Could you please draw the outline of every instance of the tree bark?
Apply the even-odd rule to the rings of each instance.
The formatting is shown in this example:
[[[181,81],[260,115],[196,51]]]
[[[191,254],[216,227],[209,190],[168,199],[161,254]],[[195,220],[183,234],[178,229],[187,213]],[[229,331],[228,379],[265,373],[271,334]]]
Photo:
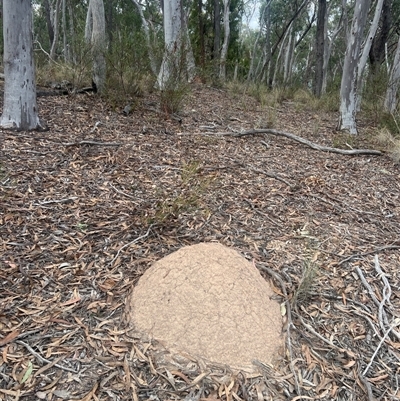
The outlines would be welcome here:
[[[382,8],[381,19],[377,33],[373,40],[369,55],[369,59],[371,66],[372,72],[375,73],[379,68],[382,63],[385,59],[386,50],[386,46],[389,36],[390,31],[392,27],[392,8],[393,0],[384,0]]]
[[[150,64],[150,67],[154,75],[157,76],[157,66],[156,59],[154,55],[153,49],[149,24],[145,17],[144,16],[143,11],[140,4],[139,4],[137,0],[132,0],[132,1],[136,7],[140,16],[143,28],[145,34],[146,44],[148,52]]]
[[[357,111],[359,111],[361,106],[362,91],[363,83],[363,76],[369,53],[371,48],[372,42],[376,34],[381,14],[383,4],[383,0],[378,0],[375,11],[373,20],[370,27],[369,32],[365,41],[365,42],[362,54],[358,63],[357,74],[357,87],[358,91],[357,96]]]
[[[217,77],[218,71],[218,65],[220,58],[221,31],[221,15],[220,0],[214,0],[213,4],[214,6],[214,29],[213,52],[213,57],[216,75]]]
[[[353,19],[351,27],[351,31],[348,39],[343,69],[340,93],[340,116],[338,125],[338,129],[347,131],[351,134],[357,134],[356,118],[357,96],[357,69],[360,56],[360,50],[369,9],[372,0],[356,0]]]
[[[384,103],[384,110],[389,113],[394,113],[396,109],[397,103],[397,93],[400,82],[400,37],[397,44],[397,47],[393,64],[390,75],[390,77]]]
[[[51,42],[50,57],[50,61],[55,60],[55,56],[58,42],[59,34],[59,19],[61,3],[61,0],[56,0],[55,5],[53,23],[53,30],[54,34],[52,44]]]
[[[183,39],[182,31],[183,29],[183,17],[181,0],[168,0],[164,2],[163,12],[164,26],[164,41],[165,45],[164,56],[158,76],[158,83],[159,89],[164,90],[169,84],[177,82],[180,78],[182,63]]]
[[[0,125],[2,128],[22,130],[46,129],[45,125],[39,120],[36,93],[35,71],[33,55],[32,24],[32,11],[31,0],[3,0],[3,26],[4,48],[4,73],[5,77],[4,90],[4,105]]]
[[[43,6],[46,20],[46,24],[49,37],[50,46],[51,46],[54,40],[54,33],[51,15],[51,9],[50,5],[49,0],[44,0],[43,2]]]
[[[88,8],[88,12],[86,21],[85,36],[87,41],[88,39],[92,48],[93,66],[93,82],[95,85],[98,93],[102,93],[105,87],[106,75],[106,62],[105,55],[106,45],[105,22],[105,16],[103,0],[90,0]]]
[[[327,4],[326,0],[318,0],[317,26],[316,37],[316,53],[315,76],[314,93],[317,98],[321,97],[322,93],[324,78],[324,63],[326,52],[325,53],[326,45],[326,24]]]
[[[230,4],[230,0],[223,0],[224,11],[223,12],[224,37],[223,46],[222,46],[220,62],[220,69],[219,76],[222,81],[226,81],[226,65],[228,50],[230,34],[230,9],[229,11]]]

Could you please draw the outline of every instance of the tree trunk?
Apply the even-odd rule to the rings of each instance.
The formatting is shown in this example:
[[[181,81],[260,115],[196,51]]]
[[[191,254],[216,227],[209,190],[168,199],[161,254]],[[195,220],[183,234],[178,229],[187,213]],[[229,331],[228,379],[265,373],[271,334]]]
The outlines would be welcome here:
[[[4,73],[5,77],[4,90],[4,103],[0,126],[9,129],[23,130],[46,129],[45,125],[41,122],[38,116],[38,110],[36,96],[35,72],[33,54],[32,27],[32,11],[31,0],[3,0],[3,27],[4,49]]]
[[[218,76],[218,65],[220,58],[220,54],[221,32],[221,15],[220,0],[214,0],[213,4],[214,6],[214,30],[213,53],[213,58],[215,69],[215,75]]]
[[[48,31],[49,39],[50,47],[54,41],[54,33],[51,15],[51,9],[50,5],[49,0],[44,0],[43,3],[44,13],[45,11],[46,22],[47,29]]]
[[[226,65],[228,50],[230,34],[230,9],[229,11],[230,4],[230,0],[223,0],[224,10],[223,16],[224,32],[224,39],[222,48],[221,52],[220,65],[220,69],[219,76],[222,81],[226,81]]]
[[[95,85],[98,93],[102,93],[105,87],[106,75],[106,62],[105,55],[106,45],[105,22],[105,16],[103,0],[90,0],[88,8],[88,12],[86,21],[85,36],[88,41],[88,38],[92,49],[93,65],[93,82]]]
[[[180,0],[169,0],[164,2],[164,33],[165,49],[162,64],[158,76],[158,85],[161,90],[165,89],[171,79],[175,81],[179,79],[182,51],[182,8]]]
[[[347,43],[341,83],[340,96],[340,116],[338,125],[338,129],[347,131],[351,134],[357,134],[356,118],[357,94],[357,68],[360,56],[360,50],[365,26],[371,0],[356,0],[350,34]]]
[[[326,45],[326,23],[327,5],[326,0],[318,0],[317,28],[316,35],[316,45],[315,76],[314,93],[317,98],[321,97],[323,88],[324,76],[324,64],[326,52],[325,53]]]
[[[393,64],[390,75],[390,77],[384,103],[384,110],[389,113],[394,113],[396,109],[397,103],[397,93],[400,82],[400,37],[397,44],[397,47]]]
[[[283,81],[286,86],[289,82],[290,82],[292,74],[292,69],[294,57],[295,44],[295,40],[293,32],[293,26],[292,26],[289,32],[288,42],[286,47],[284,61],[284,66],[283,64],[284,70]]]
[[[270,49],[270,42],[269,38],[270,32],[270,27],[268,23],[269,9],[270,4],[272,0],[269,0],[265,5],[262,12],[260,20],[260,29],[259,29],[255,40],[253,46],[252,51],[250,55],[250,65],[247,80],[249,82],[254,80],[256,71],[255,66],[255,58],[257,51],[258,43],[261,37],[262,27],[265,21],[266,29],[266,38],[263,51],[263,57],[266,57],[266,53],[267,49]],[[259,62],[260,64],[261,58]],[[258,65],[257,68],[258,70]]]
[[[145,35],[147,49],[150,63],[150,67],[154,75],[157,76],[157,65],[155,56],[153,51],[153,47],[152,45],[150,29],[148,21],[145,19],[142,8],[141,7],[137,0],[132,0],[138,11],[140,17]]]
[[[386,46],[391,28],[392,28],[392,6],[393,0],[384,0],[382,8],[381,19],[378,31],[372,42],[372,44],[369,55],[369,59],[371,66],[372,72],[375,73],[379,68],[382,63],[385,59],[386,51]]]
[[[61,4],[61,0],[56,0],[54,12],[53,25],[53,29],[54,33],[53,40],[51,44],[50,55],[50,59],[51,61],[55,60],[55,56],[58,42],[59,34],[59,17]]]
[[[205,31],[204,27],[203,8],[203,2],[202,0],[198,0],[197,4],[198,6],[198,21],[200,48],[200,64],[202,69],[206,68],[205,67],[205,42],[204,37]]]
[[[357,111],[359,111],[361,106],[361,102],[363,85],[363,75],[367,61],[370,51],[373,39],[374,39],[378,26],[382,10],[383,0],[378,0],[375,11],[374,17],[372,22],[370,28],[367,38],[366,38],[362,54],[359,61],[357,71],[357,87],[358,91],[357,96]]]

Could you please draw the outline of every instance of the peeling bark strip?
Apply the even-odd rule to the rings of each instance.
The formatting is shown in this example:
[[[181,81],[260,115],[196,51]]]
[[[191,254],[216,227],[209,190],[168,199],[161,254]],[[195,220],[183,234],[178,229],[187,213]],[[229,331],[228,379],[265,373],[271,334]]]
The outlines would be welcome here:
[[[39,120],[36,96],[35,75],[35,70],[33,58],[32,27],[32,9],[30,0],[3,0],[3,7],[4,69],[5,80],[4,87],[4,106],[0,124],[1,128],[21,130],[46,129],[46,126]]]

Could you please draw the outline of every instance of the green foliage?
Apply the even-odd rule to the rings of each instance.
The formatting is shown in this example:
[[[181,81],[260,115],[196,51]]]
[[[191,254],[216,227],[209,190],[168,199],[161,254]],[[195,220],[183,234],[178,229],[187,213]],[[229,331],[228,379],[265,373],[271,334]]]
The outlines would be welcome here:
[[[298,286],[291,301],[292,305],[304,303],[309,298],[314,286],[316,278],[318,274],[318,266],[315,262],[308,260],[304,261],[303,272],[301,280]]]
[[[202,206],[201,198],[204,192],[208,189],[212,182],[212,178],[202,176],[201,171],[200,162],[196,161],[183,164],[180,177],[181,180],[180,187],[170,194],[160,191],[159,196],[156,198],[160,199],[157,204],[154,217],[151,219],[151,223],[163,223],[170,222],[178,218],[180,214],[190,213]]]

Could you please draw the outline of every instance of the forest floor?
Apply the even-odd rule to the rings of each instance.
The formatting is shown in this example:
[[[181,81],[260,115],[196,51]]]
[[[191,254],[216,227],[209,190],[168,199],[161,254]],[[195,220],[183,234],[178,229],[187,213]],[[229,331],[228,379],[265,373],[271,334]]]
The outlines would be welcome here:
[[[338,114],[306,109],[308,104],[294,99],[283,100],[275,106],[262,105],[253,98],[233,91],[218,89],[194,84],[180,112],[181,122],[157,110],[160,100],[156,93],[139,99],[130,116],[111,109],[105,101],[90,95],[39,98],[40,115],[51,128],[46,132],[0,132],[0,400],[216,400],[400,400],[400,316],[400,168],[386,155],[342,155],[314,150],[288,138],[266,134],[237,137],[233,134],[264,126],[290,132],[324,146],[347,145],[335,130]],[[194,365],[180,371],[168,371],[153,365],[151,344],[142,344],[131,338],[123,318],[126,295],[150,264],[185,245],[215,240],[238,251],[257,266],[283,303],[286,292],[290,316],[286,315],[287,349],[276,367],[266,367],[260,377],[229,376],[228,372],[202,372]],[[357,147],[371,147],[372,121],[360,118]],[[271,268],[277,275],[269,276],[263,267]]]

